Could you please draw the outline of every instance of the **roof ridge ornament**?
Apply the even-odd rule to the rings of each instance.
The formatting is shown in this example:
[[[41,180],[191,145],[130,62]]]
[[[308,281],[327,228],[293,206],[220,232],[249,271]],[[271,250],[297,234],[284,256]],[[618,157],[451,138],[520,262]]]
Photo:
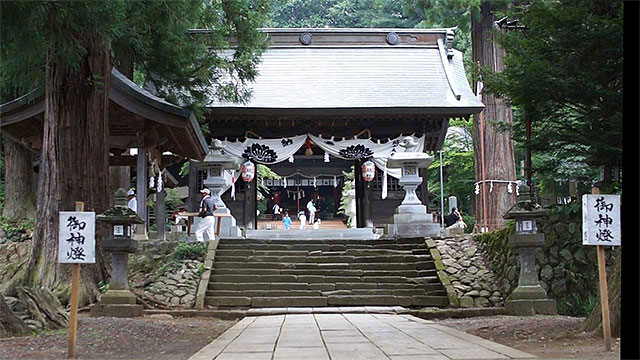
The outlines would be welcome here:
[[[455,27],[446,29],[446,38],[445,43],[447,50],[447,56],[450,60],[454,55],[453,48],[453,43],[455,36],[456,30],[457,32],[458,27],[457,26]]]

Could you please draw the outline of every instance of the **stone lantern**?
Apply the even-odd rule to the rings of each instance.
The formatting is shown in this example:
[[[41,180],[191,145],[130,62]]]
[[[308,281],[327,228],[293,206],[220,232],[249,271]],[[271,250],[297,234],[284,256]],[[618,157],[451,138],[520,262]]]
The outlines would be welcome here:
[[[520,266],[520,273],[517,288],[505,299],[505,309],[511,314],[516,315],[557,314],[556,304],[554,300],[548,298],[545,290],[541,287],[535,267],[535,253],[544,245],[544,233],[538,233],[538,220],[545,216],[546,212],[541,206],[533,201],[527,186],[522,186],[521,191],[516,204],[509,209],[503,217],[507,219],[515,219],[515,233],[509,236],[510,247],[518,251]]]
[[[136,296],[129,290],[128,277],[128,259],[129,253],[135,253],[138,245],[137,241],[131,238],[133,224],[144,224],[143,220],[132,210],[128,208],[125,190],[121,188],[115,192],[115,206],[96,216],[98,221],[110,224],[110,235],[102,241],[102,246],[105,251],[111,253],[112,261],[112,273],[108,291],[101,298],[99,303],[91,307],[91,316],[132,317],[143,316],[143,311],[142,305],[136,305]]]
[[[206,176],[203,181],[203,186],[207,188],[211,191],[211,196],[217,208],[214,213],[217,214],[223,214],[224,217],[218,217],[216,221],[221,221],[220,228],[220,235],[237,237],[241,236],[241,231],[236,224],[236,220],[231,214],[230,210],[226,206],[221,197],[223,193],[232,185],[230,180],[224,177],[224,170],[238,171],[244,159],[227,153],[223,150],[222,141],[213,138],[208,154],[203,160],[198,162],[194,161],[194,166],[200,170],[206,170]],[[197,217],[193,219],[196,223],[201,219]]]
[[[433,161],[433,157],[423,152],[397,152],[388,159],[387,168],[402,168],[402,176],[399,183],[405,191],[405,196],[402,202],[396,210],[390,224],[388,224],[385,230],[386,234],[391,236],[426,237],[435,237],[440,236],[440,226],[433,221],[433,216],[427,213],[427,208],[416,195],[416,188],[422,184],[422,179],[418,174],[420,168],[427,168]],[[410,146],[415,146],[414,141],[411,137],[406,137],[400,145],[406,148]]]

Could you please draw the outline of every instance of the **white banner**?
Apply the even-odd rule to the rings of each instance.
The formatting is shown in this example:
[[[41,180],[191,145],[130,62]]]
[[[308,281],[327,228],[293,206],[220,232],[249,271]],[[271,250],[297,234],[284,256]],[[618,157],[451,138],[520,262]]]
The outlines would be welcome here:
[[[59,212],[59,240],[58,263],[95,263],[95,212]]]
[[[599,195],[585,194],[582,198],[583,226],[583,245],[621,246],[620,195]]]

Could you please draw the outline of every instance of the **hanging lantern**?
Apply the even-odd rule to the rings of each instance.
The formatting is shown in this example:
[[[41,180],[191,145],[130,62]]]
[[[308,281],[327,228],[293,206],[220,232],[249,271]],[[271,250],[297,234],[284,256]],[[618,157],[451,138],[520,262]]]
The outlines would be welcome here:
[[[255,173],[255,167],[253,163],[249,161],[246,161],[242,166],[241,171],[243,180],[248,183],[252,181],[254,179]]]
[[[311,148],[311,141],[308,137],[305,142],[306,149],[305,151],[305,155],[308,156],[312,156],[313,154],[313,152]]]
[[[365,181],[370,182],[375,178],[375,172],[376,168],[374,163],[370,160],[367,161],[362,164],[362,176]]]

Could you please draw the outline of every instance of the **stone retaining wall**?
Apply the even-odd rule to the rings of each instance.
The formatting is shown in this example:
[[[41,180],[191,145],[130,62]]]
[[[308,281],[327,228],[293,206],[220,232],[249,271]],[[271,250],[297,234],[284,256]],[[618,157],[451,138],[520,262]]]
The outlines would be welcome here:
[[[183,260],[179,268],[166,273],[161,276],[155,281],[144,289],[151,293],[156,299],[173,305],[191,308],[195,305],[196,294],[199,282],[202,262],[195,260]]]
[[[433,238],[444,268],[444,273],[448,279],[441,279],[444,283],[449,282],[454,289],[460,308],[503,306],[504,294],[500,291],[498,277],[486,264],[484,255],[476,242],[470,234],[461,234],[442,238]],[[455,303],[451,301],[451,305],[455,307]]]
[[[536,269],[542,286],[547,292],[549,297],[557,301],[560,309],[562,303],[573,303],[598,295],[597,263],[596,246],[582,246],[581,229],[581,214],[564,215],[552,214],[538,223],[545,236],[544,246],[536,255]],[[517,252],[509,247],[508,235],[514,230],[512,225],[500,231],[474,236],[475,240],[485,255],[490,268],[496,273],[499,286],[499,291],[508,296],[517,286],[520,268],[517,258]],[[617,249],[611,250],[610,248],[606,250],[606,258],[607,268],[613,266]]]

